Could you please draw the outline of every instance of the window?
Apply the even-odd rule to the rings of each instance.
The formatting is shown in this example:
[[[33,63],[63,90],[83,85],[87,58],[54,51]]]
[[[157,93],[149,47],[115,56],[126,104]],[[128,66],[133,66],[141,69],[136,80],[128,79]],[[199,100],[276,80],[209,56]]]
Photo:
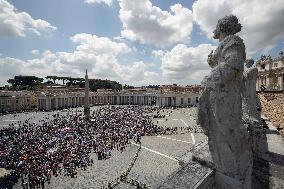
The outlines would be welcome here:
[[[188,104],[191,104],[191,98],[188,98]]]
[[[183,98],[181,98],[181,104],[183,104]]]
[[[278,63],[274,63],[274,67],[277,67],[278,65]]]
[[[262,64],[261,67],[261,69],[265,69],[265,64]]]
[[[199,101],[199,98],[197,96],[196,98],[196,103],[200,102]]]

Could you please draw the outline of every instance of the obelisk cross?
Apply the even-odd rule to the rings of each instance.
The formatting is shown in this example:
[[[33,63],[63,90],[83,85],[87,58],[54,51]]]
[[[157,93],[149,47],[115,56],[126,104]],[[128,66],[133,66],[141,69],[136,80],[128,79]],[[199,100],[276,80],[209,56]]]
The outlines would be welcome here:
[[[85,118],[86,120],[90,120],[90,109],[89,94],[89,82],[87,73],[87,69],[86,68],[85,83],[85,92],[84,107],[84,112]]]

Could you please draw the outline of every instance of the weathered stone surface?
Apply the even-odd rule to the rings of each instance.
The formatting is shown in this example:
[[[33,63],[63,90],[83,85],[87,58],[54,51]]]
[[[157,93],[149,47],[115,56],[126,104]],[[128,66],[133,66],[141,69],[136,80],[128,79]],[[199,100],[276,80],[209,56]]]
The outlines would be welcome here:
[[[182,189],[199,188],[197,189],[205,188],[210,189],[210,184],[214,183],[214,181],[208,180],[203,180],[207,178],[210,179],[211,174],[213,174],[212,170],[195,162],[191,162],[191,163],[186,164],[183,166],[177,171],[170,176],[168,178],[165,182],[160,185],[157,189],[171,189],[175,188]],[[190,182],[187,181],[191,180],[190,181]]]
[[[243,117],[244,123],[249,130],[250,134],[250,140],[252,147],[252,149],[254,153],[259,155],[267,152],[267,146],[265,128],[265,123],[261,118],[261,105],[259,97],[256,93],[256,85],[258,70],[257,68],[253,67],[254,61],[251,59],[246,61],[246,65],[247,69],[244,71],[243,78],[242,104],[243,113]]]
[[[245,46],[242,39],[235,34],[241,30],[241,26],[235,16],[231,15],[219,20],[214,34],[214,38],[219,39],[220,43],[216,50],[208,56],[208,64],[213,68],[210,73],[203,81],[203,92],[200,98],[198,117],[198,122],[205,131],[208,136],[208,143],[217,174],[215,174],[216,188],[251,188],[252,155],[248,132],[242,121],[242,102],[241,95],[243,76],[244,63],[246,59]]]
[[[266,153],[268,149],[267,144],[266,131],[265,126],[265,122],[261,120],[258,122],[248,123],[244,123],[248,125],[247,127],[249,128],[250,136],[250,142],[252,146],[253,153],[259,156]]]
[[[214,165],[211,154],[209,150],[208,142],[207,140],[203,142],[198,146],[197,146],[191,150],[192,154],[192,160],[195,161],[199,162],[202,165],[209,168],[214,169]]]
[[[251,123],[256,122],[260,122],[261,120],[261,107],[259,98],[256,94],[256,83],[258,71],[258,69],[254,67],[252,67],[255,62],[251,59],[246,61],[246,66],[248,68],[244,71],[243,78],[243,94],[242,98],[243,114],[243,119],[247,122]]]

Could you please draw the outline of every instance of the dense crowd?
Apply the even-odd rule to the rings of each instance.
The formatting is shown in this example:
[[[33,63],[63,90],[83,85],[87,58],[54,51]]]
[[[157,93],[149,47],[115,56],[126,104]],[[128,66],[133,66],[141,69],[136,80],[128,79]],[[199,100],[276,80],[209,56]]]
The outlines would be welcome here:
[[[271,120],[273,124],[279,131],[282,136],[284,136],[284,112],[283,114],[284,108],[284,93],[262,93],[264,94],[259,94],[262,106],[262,114]]]
[[[16,183],[19,179],[19,173],[17,173],[13,171],[13,172],[6,174],[2,177],[0,179],[0,189],[11,189],[13,187],[14,183]]]
[[[156,126],[150,118],[155,111],[157,116],[159,116],[159,109],[151,107],[125,106],[119,106],[117,107],[102,107],[92,112],[90,121],[85,121],[84,116],[80,113],[71,111],[64,115],[58,113],[53,115],[54,119],[43,119],[38,122],[41,124],[31,123],[29,119],[12,124],[8,127],[0,130],[0,167],[15,171],[15,173],[20,179],[23,188],[45,188],[45,185],[49,183],[53,176],[63,175],[65,176],[76,177],[78,169],[84,170],[89,166],[93,165],[92,153],[95,153],[98,160],[104,160],[110,158],[113,150],[118,150],[122,153],[131,139],[139,143],[141,136],[152,135],[170,134],[176,132],[176,128],[170,129]],[[18,181],[13,177],[13,181]],[[12,182],[9,178],[8,183]]]

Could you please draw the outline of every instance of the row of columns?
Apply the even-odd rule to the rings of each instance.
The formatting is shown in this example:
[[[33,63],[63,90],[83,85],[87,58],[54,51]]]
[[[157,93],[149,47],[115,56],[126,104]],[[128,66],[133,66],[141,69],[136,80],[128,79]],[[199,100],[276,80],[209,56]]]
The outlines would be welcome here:
[[[198,101],[198,95],[190,97],[190,96],[185,97],[169,96],[147,95],[120,95],[106,94],[100,95],[92,95],[89,97],[90,105],[102,105],[106,104],[115,105],[154,105],[162,107],[195,105]],[[76,107],[84,105],[84,97],[79,96],[77,97],[71,96],[73,97],[55,96],[39,96],[37,104],[38,104],[38,109],[43,110],[41,109],[48,110],[54,110],[64,108]]]
[[[54,109],[66,108],[73,107],[82,106],[84,103],[84,97],[63,97],[55,96],[51,97],[49,96],[45,96],[43,97],[39,97],[38,100],[38,109],[43,109],[47,110]]]
[[[262,84],[268,90],[274,90],[272,89],[279,90],[284,90],[284,73],[282,74],[272,76],[266,75],[268,76],[261,76],[257,78],[256,89],[258,92],[259,90],[260,92]],[[276,85],[278,87],[275,87],[275,83]]]
[[[121,105],[156,105],[157,99],[157,97],[155,96],[135,96],[129,95],[121,96],[119,95],[115,96],[109,95],[111,96],[95,96],[95,104],[102,104]]]

